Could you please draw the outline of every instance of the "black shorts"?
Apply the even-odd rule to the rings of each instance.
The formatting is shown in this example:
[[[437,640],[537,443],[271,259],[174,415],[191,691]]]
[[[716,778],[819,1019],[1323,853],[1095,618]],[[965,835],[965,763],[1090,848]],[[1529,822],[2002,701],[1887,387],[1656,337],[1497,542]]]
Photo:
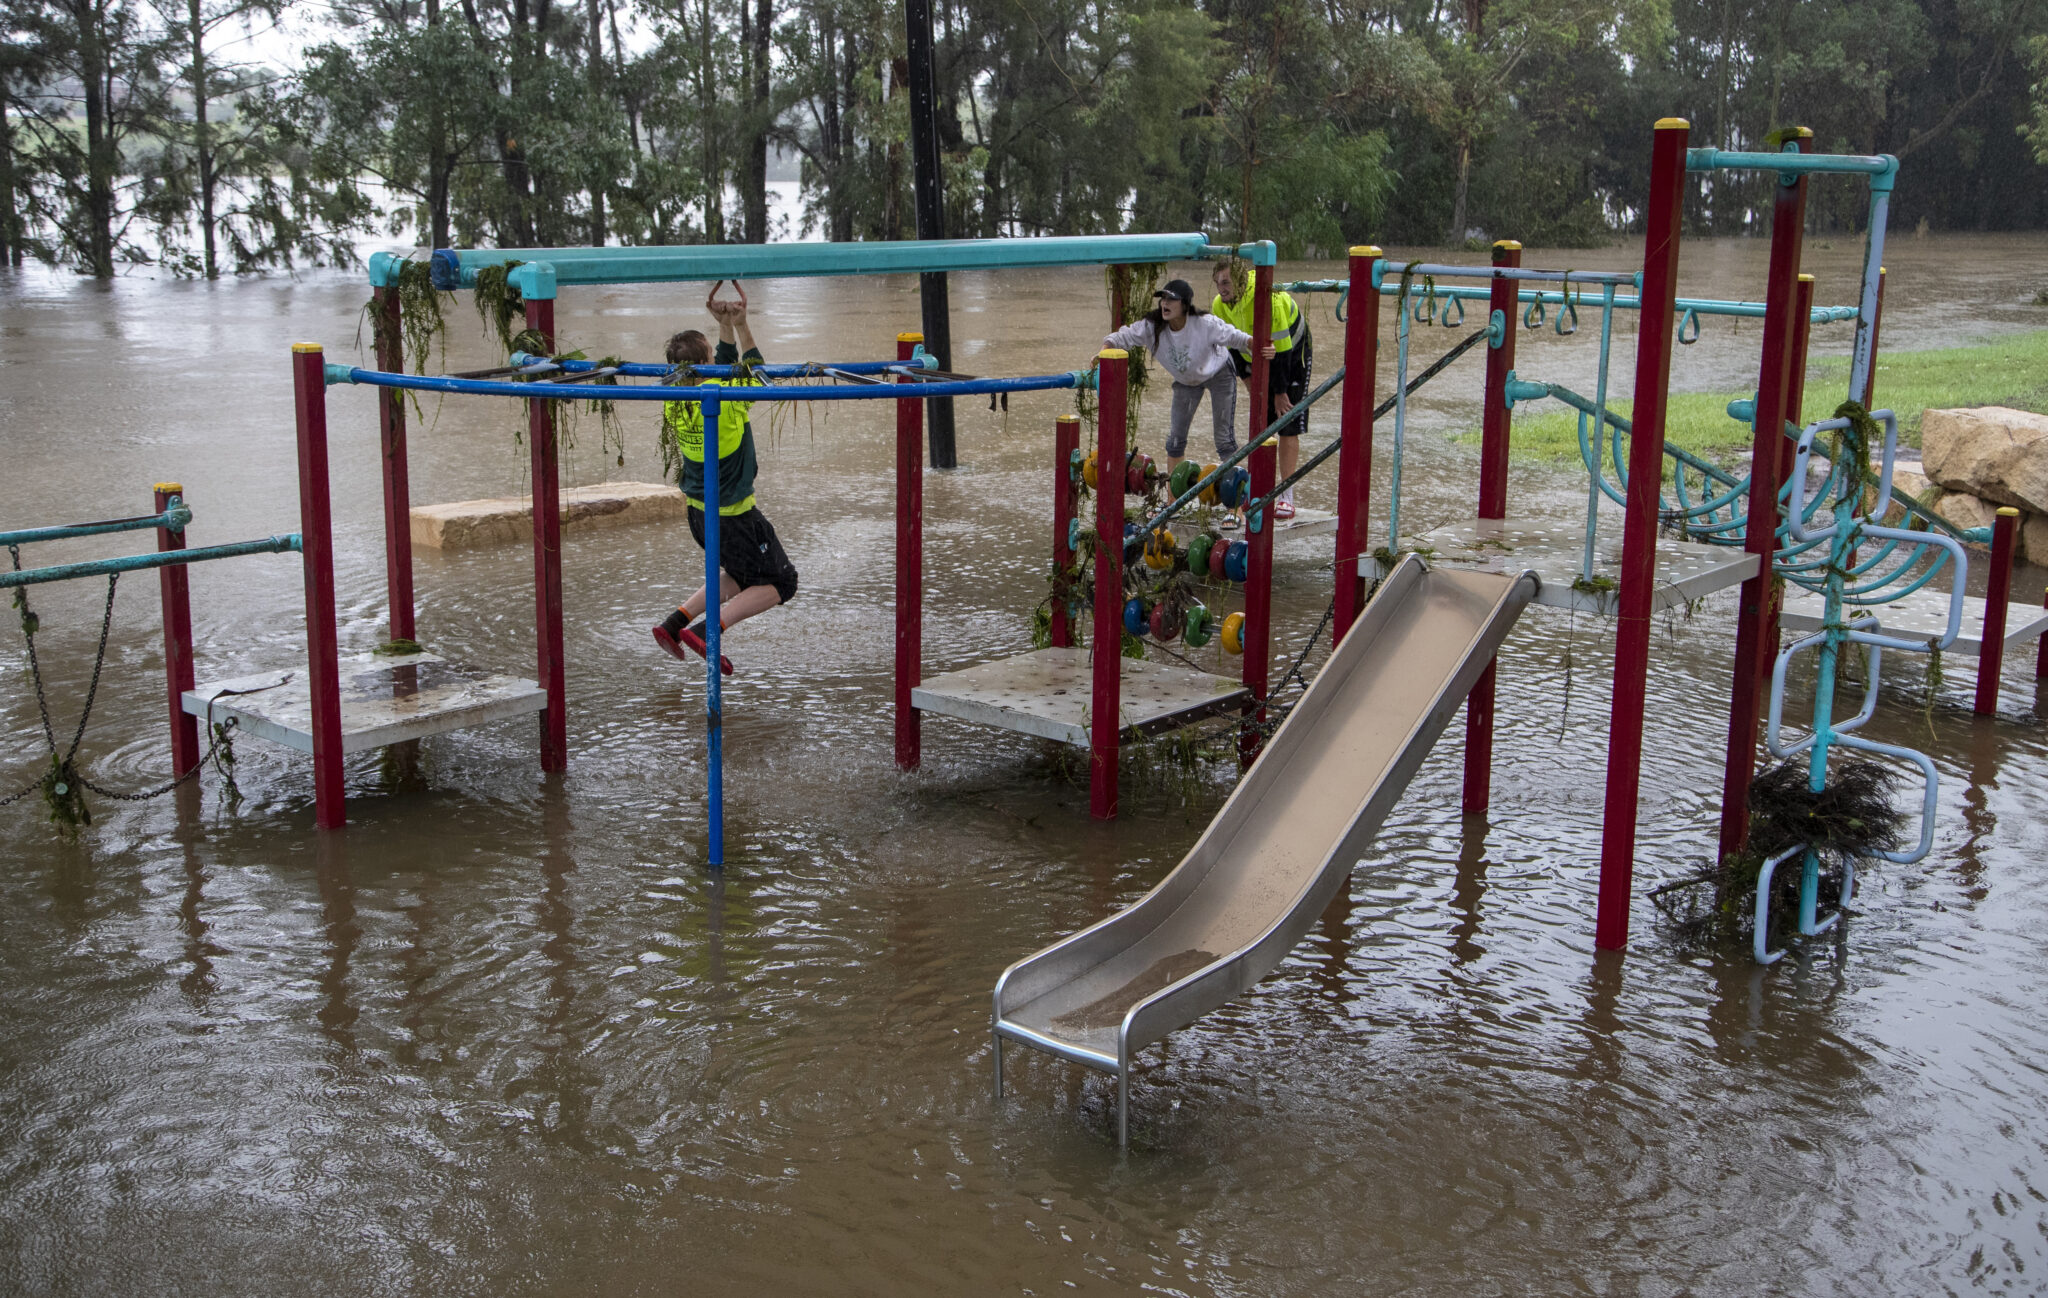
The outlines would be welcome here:
[[[1282,353],[1269,360],[1266,421],[1269,426],[1279,418],[1276,398],[1297,380],[1304,395],[1310,390],[1313,373],[1312,335],[1305,329],[1302,336],[1290,353]],[[1277,435],[1283,438],[1298,437],[1307,430],[1311,412],[1306,412]],[[1231,357],[1239,379],[1248,381],[1251,372],[1249,363],[1233,351]]]
[[[720,567],[742,589],[766,585],[775,587],[783,604],[789,602],[797,594],[798,576],[771,524],[758,508],[751,508],[744,513],[721,517]],[[687,510],[690,528],[700,547],[705,543],[704,513],[693,504]]]

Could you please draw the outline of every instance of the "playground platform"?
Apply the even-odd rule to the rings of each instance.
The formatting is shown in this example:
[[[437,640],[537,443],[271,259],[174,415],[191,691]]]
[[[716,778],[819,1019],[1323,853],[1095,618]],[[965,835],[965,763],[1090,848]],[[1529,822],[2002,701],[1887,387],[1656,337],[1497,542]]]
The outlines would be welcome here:
[[[1028,734],[1082,748],[1090,746],[1091,654],[1087,648],[1044,648],[934,677],[911,689],[911,704],[919,711]],[[1239,681],[1178,665],[1128,658],[1122,660],[1120,710],[1125,733],[1156,734],[1250,703],[1251,694]]]
[[[1865,614],[1875,615],[1882,631],[1895,635],[1939,641],[1947,632],[1950,593],[1924,589],[1885,604],[1845,610],[1851,618]],[[2003,646],[2008,650],[2048,633],[2048,610],[2036,605],[2008,602]],[[1804,634],[1820,630],[1824,623],[1824,599],[1819,593],[1800,592],[1795,595],[1789,592],[1781,613],[1781,625],[1787,633]],[[1977,597],[1966,597],[1960,632],[1951,648],[1974,657],[1982,651],[1987,600]]]
[[[1295,516],[1291,519],[1275,521],[1274,530],[1276,538],[1327,535],[1335,534],[1337,524],[1336,514],[1324,511],[1298,507]]]
[[[543,710],[547,692],[532,680],[464,670],[429,652],[392,656],[371,655],[340,661],[342,754],[350,754]],[[234,717],[240,731],[306,753],[313,752],[309,673],[301,669],[260,673],[201,685],[182,694],[183,711],[201,718],[218,722]]]
[[[1535,573],[1540,583],[1534,603],[1602,615],[1615,612],[1621,553],[1621,537],[1601,535],[1595,541],[1595,576],[1592,586],[1579,582],[1584,549],[1584,527],[1510,520],[1470,520],[1406,539],[1405,548],[1423,556],[1429,564],[1510,575],[1527,571]],[[1716,591],[1741,584],[1757,571],[1757,557],[1733,548],[1661,538],[1657,541],[1656,576],[1653,611],[1681,606]],[[1377,558],[1367,555],[1358,562],[1361,575],[1371,580],[1382,580],[1385,571]]]

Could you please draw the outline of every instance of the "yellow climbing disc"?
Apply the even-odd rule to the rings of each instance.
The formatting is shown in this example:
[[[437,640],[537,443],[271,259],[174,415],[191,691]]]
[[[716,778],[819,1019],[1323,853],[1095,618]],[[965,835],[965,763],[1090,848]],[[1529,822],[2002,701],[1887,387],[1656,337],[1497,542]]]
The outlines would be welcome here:
[[[1241,612],[1233,612],[1224,618],[1221,629],[1221,641],[1225,652],[1236,657],[1244,652],[1243,631],[1246,616]]]
[[[1087,453],[1083,463],[1083,479],[1087,486],[1092,489],[1097,486],[1097,452],[1092,450]]]
[[[1199,494],[1198,499],[1202,504],[1213,507],[1220,504],[1217,482],[1210,482]],[[1217,465],[1212,464],[1203,464],[1201,472],[1201,477],[1206,478],[1215,473]]]

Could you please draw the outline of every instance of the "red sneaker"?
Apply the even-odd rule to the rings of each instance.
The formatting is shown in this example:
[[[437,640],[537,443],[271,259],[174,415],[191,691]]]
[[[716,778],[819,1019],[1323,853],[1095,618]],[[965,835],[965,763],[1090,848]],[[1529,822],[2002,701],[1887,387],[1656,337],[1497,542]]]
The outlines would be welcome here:
[[[656,642],[668,653],[679,660],[687,662],[683,649],[687,648],[701,659],[706,657],[706,645],[701,637],[687,627],[682,630],[680,637],[670,635],[665,626],[657,625],[651,629]],[[729,676],[735,673],[730,659],[721,653],[720,660],[721,674]]]

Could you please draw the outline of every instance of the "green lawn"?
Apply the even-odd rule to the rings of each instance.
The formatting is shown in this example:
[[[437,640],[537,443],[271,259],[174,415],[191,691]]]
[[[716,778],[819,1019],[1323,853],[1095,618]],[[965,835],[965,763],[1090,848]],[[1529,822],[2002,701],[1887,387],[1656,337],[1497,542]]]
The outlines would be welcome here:
[[[1878,406],[1896,409],[1902,420],[1902,441],[1917,446],[1921,413],[1928,408],[2004,405],[2048,414],[2048,330],[2008,336],[1979,346],[1912,352],[1880,352],[1875,393]],[[1667,411],[1666,442],[1714,459],[1726,459],[1749,446],[1749,430],[1726,416],[1725,406],[1737,393],[1673,393]],[[1511,436],[1512,451],[1521,458],[1560,460],[1579,458],[1576,413],[1548,400],[1519,408]],[[1809,366],[1808,393],[1833,395],[1846,385],[1849,360],[1828,358]],[[1632,410],[1629,401],[1616,401],[1614,408],[1625,416]],[[1808,417],[1824,412],[1809,399]]]

